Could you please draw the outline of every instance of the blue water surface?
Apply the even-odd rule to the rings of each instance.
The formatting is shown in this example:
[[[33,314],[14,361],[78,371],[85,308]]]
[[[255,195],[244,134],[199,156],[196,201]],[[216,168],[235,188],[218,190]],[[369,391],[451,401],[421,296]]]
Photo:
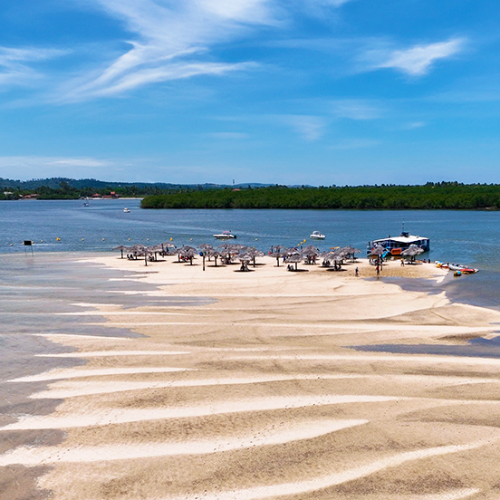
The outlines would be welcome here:
[[[212,235],[229,229],[238,237],[237,242],[267,251],[271,245],[297,246],[306,240],[306,244],[315,243],[322,251],[335,246],[352,245],[362,250],[361,256],[366,256],[367,241],[401,233],[402,225],[411,233],[431,238],[431,251],[423,256],[432,260],[461,263],[481,269],[479,274],[450,281],[446,286],[450,295],[470,303],[500,308],[500,212],[488,211],[369,211],[321,210],[141,210],[139,199],[89,200],[89,206],[85,207],[82,200],[28,201],[0,201],[0,253],[15,253],[32,251],[22,245],[23,240],[34,240],[33,252],[107,252],[116,246],[140,243],[148,245],[171,240],[178,246],[189,244],[195,246],[206,242],[218,244]],[[313,242],[308,237],[316,229],[326,235],[325,241]],[[130,213],[123,213],[123,207],[130,208]]]

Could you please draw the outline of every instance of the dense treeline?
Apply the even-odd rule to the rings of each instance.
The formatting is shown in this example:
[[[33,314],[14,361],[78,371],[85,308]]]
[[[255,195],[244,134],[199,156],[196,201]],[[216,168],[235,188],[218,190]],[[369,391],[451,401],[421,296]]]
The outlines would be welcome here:
[[[219,190],[196,191],[147,196],[142,201],[142,208],[162,208],[179,209],[183,208],[256,209],[272,208],[277,209],[385,209],[389,210],[412,209],[483,209],[496,210],[500,209],[500,185],[491,185],[481,184],[467,185],[454,182],[442,182],[416,186],[399,186],[393,185],[346,187],[292,188],[284,186],[277,186],[253,189],[234,190],[230,188]]]
[[[221,189],[225,187],[214,184],[192,185],[185,185],[165,183],[116,183],[100,181],[93,179],[82,179],[78,180],[66,178],[56,178],[36,179],[24,181],[0,178],[0,200],[13,199],[19,199],[28,195],[36,194],[38,199],[76,199],[84,197],[91,197],[95,194],[104,195],[109,195],[113,192],[120,197],[141,197],[149,195],[174,193],[181,191],[189,191],[209,189]]]

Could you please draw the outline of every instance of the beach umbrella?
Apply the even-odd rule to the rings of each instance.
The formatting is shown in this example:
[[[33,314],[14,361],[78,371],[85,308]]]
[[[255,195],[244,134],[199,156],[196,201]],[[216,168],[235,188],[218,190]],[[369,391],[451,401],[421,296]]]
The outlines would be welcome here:
[[[287,263],[291,264],[295,264],[295,270],[297,270],[297,266],[300,261],[301,263],[302,258],[301,254],[298,252],[294,253],[290,253],[287,257],[286,260]]]
[[[127,247],[123,245],[119,245],[121,246],[114,247],[113,250],[120,250],[121,252],[121,257],[123,260],[123,252],[124,250],[128,250],[128,247]]]
[[[209,258],[214,258],[215,263],[215,267],[217,267],[217,260],[220,256],[220,252],[219,251],[212,248],[207,250],[207,255]]]
[[[421,254],[424,253],[424,250],[415,244],[411,244],[408,248],[401,252],[401,255],[406,258],[409,258],[410,262],[414,262],[416,256]]]
[[[277,259],[277,265],[279,268],[279,259],[284,256],[284,252],[286,251],[286,247],[279,245],[271,246],[271,247],[269,251],[269,255]]]
[[[253,247],[247,249],[243,251],[251,258],[254,268],[256,265],[256,258],[264,256],[263,252]]]
[[[361,250],[351,246],[347,246],[342,248],[342,250],[344,250],[346,254],[346,257],[351,258],[353,261],[355,258],[355,254],[361,253]]]

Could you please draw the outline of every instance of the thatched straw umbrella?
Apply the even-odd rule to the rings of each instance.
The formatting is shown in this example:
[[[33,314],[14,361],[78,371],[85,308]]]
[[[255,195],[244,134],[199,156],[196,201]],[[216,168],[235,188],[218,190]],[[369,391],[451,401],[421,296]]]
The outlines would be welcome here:
[[[387,249],[381,245],[376,245],[371,249],[370,258],[372,261],[375,256],[375,263],[377,266],[377,275],[378,273],[378,267],[382,268],[383,264],[383,260],[382,256],[387,252]]]
[[[189,260],[191,265],[193,260],[196,253],[196,248],[186,245],[184,245],[184,246],[178,249],[177,250],[178,258],[178,262],[180,262],[181,257],[185,260]]]
[[[221,245],[216,249],[219,251],[220,257],[226,264],[230,264],[233,258],[237,256],[241,251],[246,249],[245,245],[238,244],[234,244],[226,243]]]
[[[163,254],[166,255],[171,255],[175,254],[175,252],[176,246],[172,243],[169,241],[161,243],[158,245],[161,246],[163,250]]]
[[[414,263],[415,261],[415,257],[420,254],[424,253],[424,250],[416,245],[415,244],[411,244],[408,248],[401,252],[401,254],[404,258],[408,258],[410,263]]]
[[[164,250],[161,244],[158,245],[156,245],[149,247],[148,247],[147,251],[153,254],[154,254],[154,260],[157,261],[157,254],[160,253],[164,253]]]
[[[316,258],[318,257],[320,253],[318,249],[312,245],[303,248],[301,252],[301,255],[305,258],[305,262],[308,264],[313,264],[316,262]]]
[[[269,255],[277,259],[277,267],[279,267],[279,259],[283,257],[285,253],[286,249],[286,247],[280,245],[276,245],[271,247],[269,251]]]
[[[348,258],[354,261],[356,259],[355,254],[357,254],[361,253],[361,250],[351,246],[347,246],[340,249],[343,250],[345,252],[346,256],[346,258]]]
[[[263,257],[264,255],[265,254],[261,251],[253,247],[246,249],[246,254],[251,258],[253,265],[253,267],[256,267],[256,257]]]
[[[237,257],[241,264],[240,271],[249,271],[248,266],[249,262],[252,260],[252,256],[244,251],[245,252],[239,253]]]
[[[121,252],[121,256],[122,260],[124,258],[123,256],[123,252],[124,250],[128,250],[129,248],[127,246],[121,245],[120,246],[114,247],[113,250],[120,250]]]
[[[212,249],[207,250],[207,255],[209,259],[214,257],[215,267],[217,267],[217,259],[221,256],[218,250],[212,248]]]
[[[145,245],[141,244],[138,244],[134,245],[128,249],[134,256],[137,261],[137,256],[142,256],[147,248]]]
[[[289,265],[291,264],[295,264],[295,271],[297,271],[297,267],[298,263],[300,263],[302,259],[302,255],[298,252],[296,253],[291,253],[286,257],[286,261]],[[290,270],[290,267],[287,268]]]
[[[203,271],[205,271],[205,262],[207,255],[210,261],[210,252],[213,248],[211,244],[205,243],[202,244],[197,247],[201,250],[200,255],[202,256],[203,262]]]

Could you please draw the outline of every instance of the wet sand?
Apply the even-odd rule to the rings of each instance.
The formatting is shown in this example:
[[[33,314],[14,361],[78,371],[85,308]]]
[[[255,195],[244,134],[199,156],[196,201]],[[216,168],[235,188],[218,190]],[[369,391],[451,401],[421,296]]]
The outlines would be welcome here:
[[[497,499],[500,486],[497,472],[500,447],[500,359],[491,357],[372,352],[357,351],[350,346],[399,345],[436,345],[459,346],[474,338],[495,338],[500,318],[499,311],[450,302],[438,284],[447,273],[430,265],[405,266],[390,262],[376,280],[375,269],[365,261],[346,266],[344,272],[329,272],[317,266],[299,266],[309,272],[291,273],[267,257],[250,273],[238,273],[238,265],[219,267],[173,263],[174,258],[148,265],[107,256],[92,257],[91,265],[127,274],[121,290],[126,302],[89,301],[76,310],[54,313],[54,319],[67,318],[95,334],[73,335],[71,330],[42,333],[40,338],[61,348],[34,352],[36,360],[52,360],[56,365],[47,371],[18,374],[9,379],[12,387],[32,386],[31,403],[53,405],[54,412],[26,412],[2,424],[0,436],[31,435],[30,444],[17,443],[0,456],[0,479],[17,470],[37,478],[37,491],[50,491],[54,500],[107,499],[321,499],[412,500]],[[426,290],[411,287],[403,292],[396,277],[425,280]],[[34,437],[60,431],[64,439],[36,442]],[[111,332],[129,330],[134,337],[114,336]],[[353,275],[357,265],[361,277]]]

